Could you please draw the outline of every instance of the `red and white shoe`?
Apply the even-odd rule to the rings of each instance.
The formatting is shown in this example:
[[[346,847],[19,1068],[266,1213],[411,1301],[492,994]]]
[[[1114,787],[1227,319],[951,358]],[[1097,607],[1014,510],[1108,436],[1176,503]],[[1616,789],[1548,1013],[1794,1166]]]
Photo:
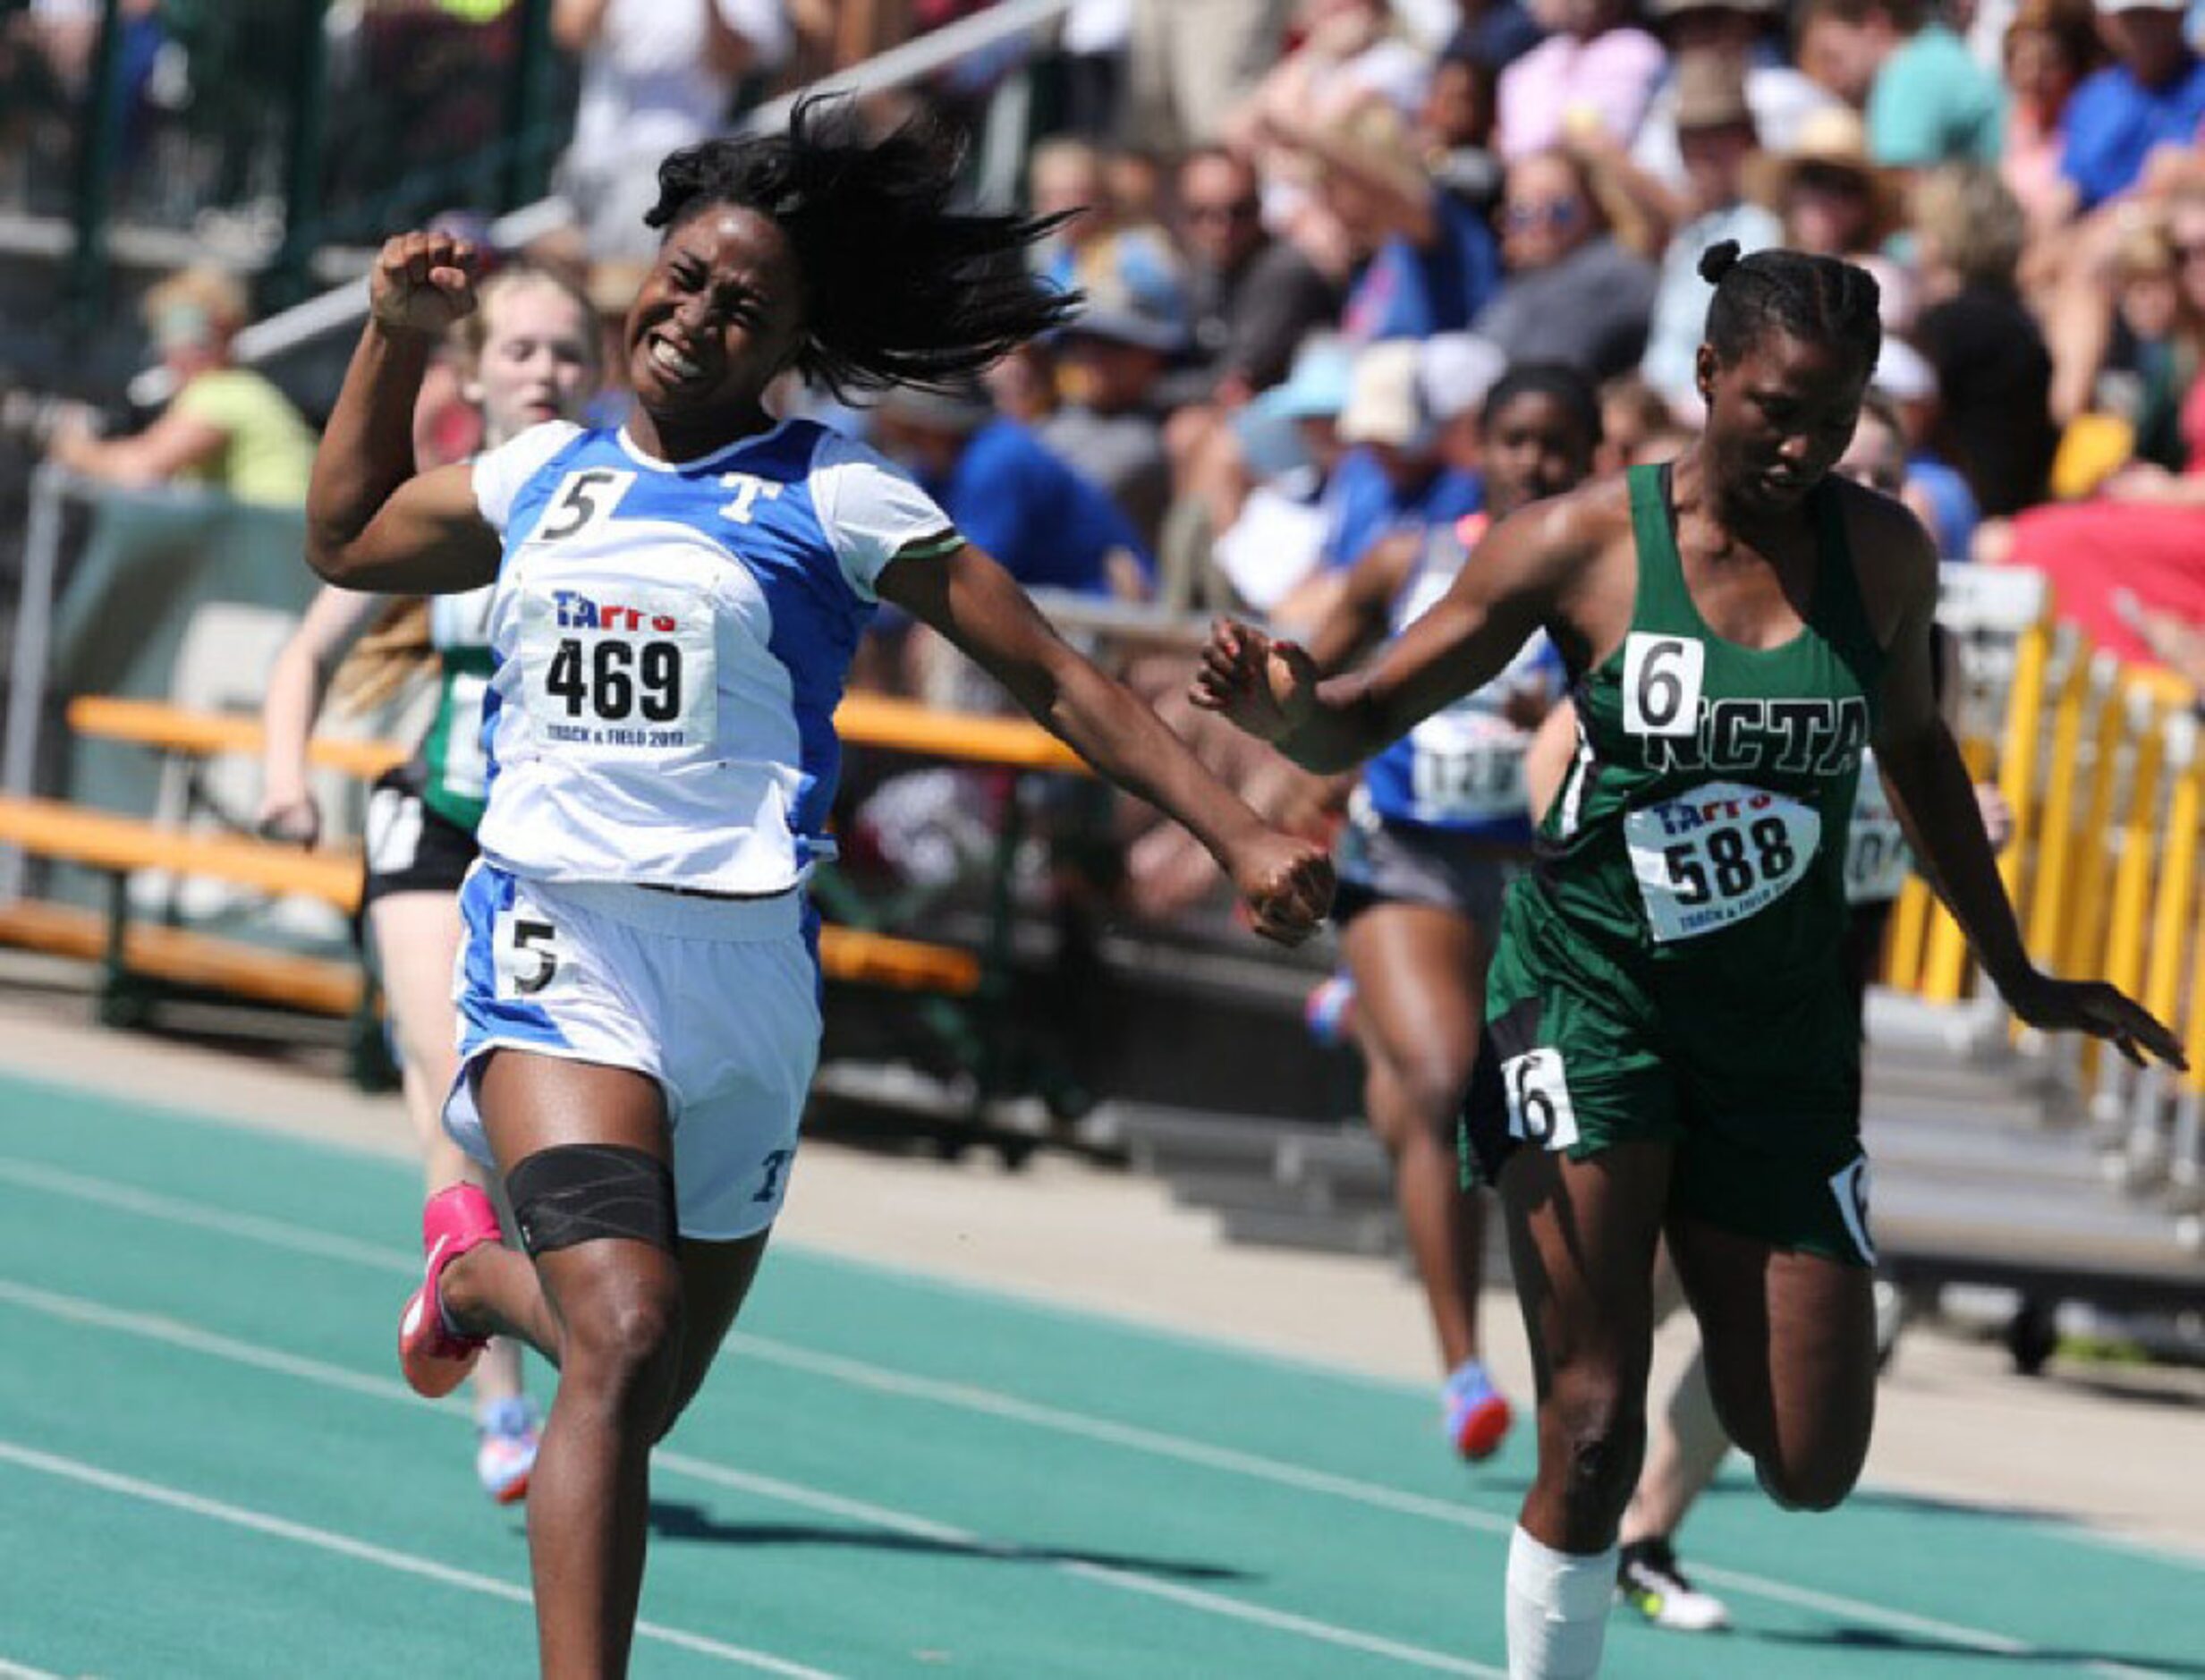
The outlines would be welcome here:
[[[466,1336],[454,1333],[445,1320],[439,1293],[440,1276],[446,1266],[482,1243],[500,1241],[501,1232],[495,1209],[483,1191],[471,1184],[458,1184],[429,1197],[423,1209],[424,1281],[406,1303],[400,1325],[399,1355],[402,1370],[410,1386],[424,1397],[439,1398],[448,1394],[468,1377],[488,1338]]]

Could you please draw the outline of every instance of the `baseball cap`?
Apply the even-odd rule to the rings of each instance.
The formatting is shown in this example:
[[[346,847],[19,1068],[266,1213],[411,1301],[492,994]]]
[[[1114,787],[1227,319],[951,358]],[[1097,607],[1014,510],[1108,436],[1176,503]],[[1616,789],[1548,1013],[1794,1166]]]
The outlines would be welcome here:
[[[1098,259],[1081,261],[1075,276],[1086,297],[1083,310],[1063,327],[1064,336],[1109,340],[1171,354],[1183,349],[1190,340],[1189,310],[1183,285],[1171,257],[1134,234],[1114,234]]]
[[[1716,49],[1696,49],[1681,53],[1675,58],[1674,123],[1678,131],[1714,129],[1753,123],[1754,118],[1746,90],[1744,62],[1737,55]]]
[[[1934,368],[1919,352],[1901,339],[1887,336],[1882,342],[1878,360],[1870,380],[1871,386],[1900,403],[1932,399],[1938,394],[1938,382]]]
[[[1339,416],[1338,435],[1344,443],[1412,447],[1428,439],[1432,420],[1421,386],[1422,345],[1416,340],[1398,339],[1378,342],[1365,348],[1355,359],[1347,404]]]
[[[1330,334],[1313,334],[1304,339],[1296,352],[1285,381],[1258,395],[1249,406],[1268,417],[1290,420],[1338,416],[1347,404],[1355,358],[1353,347],[1344,339]]]
[[[1479,408],[1490,390],[1506,370],[1507,354],[1494,342],[1471,333],[1450,333],[1435,335],[1422,343],[1419,372],[1419,386],[1421,400],[1432,421],[1446,421]]]

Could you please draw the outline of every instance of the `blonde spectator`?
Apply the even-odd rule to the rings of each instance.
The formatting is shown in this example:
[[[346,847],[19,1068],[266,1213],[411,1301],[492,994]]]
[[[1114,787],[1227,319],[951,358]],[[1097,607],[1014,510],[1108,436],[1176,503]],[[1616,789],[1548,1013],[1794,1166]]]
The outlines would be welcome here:
[[[1983,513],[2001,517],[2042,499],[2057,439],[2050,414],[2051,360],[2042,332],[2019,295],[2017,274],[2026,231],[2023,208],[1995,171],[1981,165],[1953,163],[1920,177],[1913,191],[1913,222],[1925,305],[1917,322],[1913,343],[1935,369],[1940,395],[1939,420],[1931,438],[1938,454],[1960,470]]]
[[[49,459],[85,476],[134,488],[173,483],[201,484],[242,501],[282,506],[303,504],[316,442],[304,420],[283,393],[259,372],[233,363],[233,340],[248,318],[247,294],[234,277],[211,267],[195,267],[176,274],[147,293],[142,313],[164,366],[175,380],[177,392],[159,418],[140,432],[111,440],[96,437],[88,411],[72,411],[63,418],[49,443]]]

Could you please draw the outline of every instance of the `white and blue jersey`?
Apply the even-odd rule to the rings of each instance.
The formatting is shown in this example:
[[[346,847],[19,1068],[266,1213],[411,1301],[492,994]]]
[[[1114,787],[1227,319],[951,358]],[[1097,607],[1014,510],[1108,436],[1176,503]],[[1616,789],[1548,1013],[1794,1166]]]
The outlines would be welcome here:
[[[488,631],[495,663],[483,723],[489,797],[479,838],[486,857],[513,876],[545,882],[621,882],[755,896],[794,888],[834,847],[825,830],[840,762],[832,719],[883,568],[899,554],[922,558],[953,550],[962,539],[936,503],[877,454],[810,421],[791,420],[699,460],[675,464],[648,456],[621,432],[546,423],[478,459],[473,471],[478,506],[505,543]]]
[[[1359,802],[1381,820],[1529,846],[1532,831],[1523,776],[1523,756],[1532,732],[1508,716],[1509,702],[1526,693],[1550,701],[1561,693],[1565,672],[1558,654],[1543,633],[1535,634],[1503,673],[1488,684],[1423,720],[1369,762]],[[1396,635],[1434,605],[1453,583],[1487,524],[1485,514],[1474,513],[1428,530],[1412,574],[1395,599],[1391,624]]]

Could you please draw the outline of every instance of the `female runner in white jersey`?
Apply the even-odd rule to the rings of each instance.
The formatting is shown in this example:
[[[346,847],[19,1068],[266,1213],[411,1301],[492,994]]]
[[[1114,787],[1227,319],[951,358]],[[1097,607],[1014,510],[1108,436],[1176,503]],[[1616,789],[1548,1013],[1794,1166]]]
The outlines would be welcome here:
[[[470,248],[422,233],[390,241],[371,273],[371,314],[329,422],[309,501],[310,562],[324,578],[353,589],[444,593],[496,583],[484,854],[462,892],[462,1073],[445,1117],[455,1136],[502,1175],[526,1254],[502,1246],[490,1203],[471,1185],[440,1192],[425,1212],[426,1277],[401,1322],[401,1363],[417,1390],[448,1391],[493,1332],[522,1336],[561,1368],[528,1499],[542,1672],[567,1677],[624,1673],[643,1569],[649,1451],[694,1394],[745,1295],[784,1193],[820,1026],[806,875],[832,849],[823,826],[838,766],[831,720],[861,626],[881,598],[941,632],[1105,774],[1186,824],[1240,887],[1259,933],[1290,942],[1309,934],[1329,906],[1331,870],[1321,848],[1275,833],[1209,774],[1149,710],[1066,647],[997,564],[969,546],[920,490],[867,449],[764,408],[768,385],[791,369],[843,393],[966,377],[1078,307],[1030,276],[1025,252],[1049,224],[949,211],[954,157],[912,127],[869,140],[849,106],[810,103],[775,137],[698,145],[666,159],[651,221],[664,242],[628,318],[625,344],[637,412],[618,433],[541,426],[467,467],[410,477],[406,423],[433,334],[472,306]]]
[[[479,746],[488,662],[488,588],[426,604],[324,587],[274,666],[262,710],[266,738],[260,832],[310,847],[319,840],[322,819],[308,782],[308,741],[334,682],[342,700],[396,688],[421,666],[439,683],[437,713],[415,758],[380,778],[369,796],[360,919],[391,1016],[407,1114],[420,1141],[431,1191],[473,1175],[465,1156],[443,1131],[440,1116],[455,1069],[456,1023],[450,986],[462,932],[456,890],[475,856],[485,769]],[[523,264],[504,266],[479,288],[478,310],[457,325],[454,352],[462,397],[479,411],[484,449],[496,449],[534,425],[576,416],[598,386],[601,361],[594,317],[585,295],[552,272]],[[538,1418],[523,1394],[519,1344],[499,1337],[475,1369],[478,1478],[500,1504],[524,1498],[538,1445]]]

